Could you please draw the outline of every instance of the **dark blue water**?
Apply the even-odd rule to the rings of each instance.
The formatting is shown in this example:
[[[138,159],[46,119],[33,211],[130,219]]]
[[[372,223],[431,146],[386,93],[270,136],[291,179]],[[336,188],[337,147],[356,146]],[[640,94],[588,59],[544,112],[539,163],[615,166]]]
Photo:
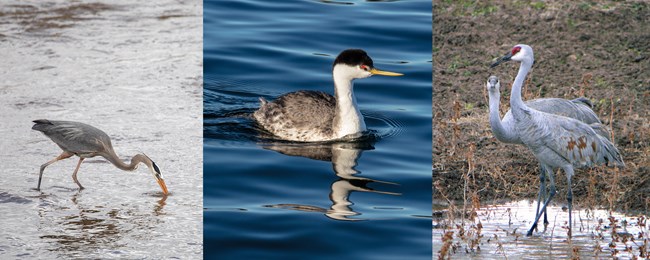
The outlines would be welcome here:
[[[336,257],[372,259],[431,259],[431,1],[276,1],[254,0],[250,1],[208,1],[204,3],[204,240],[206,258],[231,259],[323,258],[328,259]],[[373,59],[377,68],[406,74],[402,77],[375,77],[355,80],[355,95],[371,133],[361,140],[345,143],[311,144],[280,142],[261,135],[249,116],[259,105],[258,96],[271,100],[284,93],[304,89],[333,92],[331,73],[332,62],[338,53],[347,48],[363,48]]]

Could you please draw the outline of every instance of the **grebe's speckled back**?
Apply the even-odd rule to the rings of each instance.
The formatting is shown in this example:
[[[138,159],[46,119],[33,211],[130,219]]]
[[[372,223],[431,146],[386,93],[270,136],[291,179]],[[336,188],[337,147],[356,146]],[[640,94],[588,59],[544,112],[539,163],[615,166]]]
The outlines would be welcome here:
[[[348,49],[339,54],[333,64],[333,77],[335,88],[335,96],[319,91],[298,91],[285,94],[270,103],[260,97],[261,107],[254,113],[254,117],[260,126],[281,139],[295,141],[309,142],[335,140],[348,136],[355,136],[367,130],[363,117],[358,108],[356,98],[353,92],[353,80],[359,78],[366,78],[374,75],[399,76],[403,74],[379,70],[374,67],[372,59],[362,49]]]

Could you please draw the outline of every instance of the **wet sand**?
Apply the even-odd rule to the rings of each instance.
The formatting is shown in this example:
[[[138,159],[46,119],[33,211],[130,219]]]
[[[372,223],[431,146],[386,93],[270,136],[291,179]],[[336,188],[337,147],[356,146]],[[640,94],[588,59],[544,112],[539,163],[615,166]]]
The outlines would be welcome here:
[[[0,214],[3,220],[0,226],[0,258],[155,258],[201,258],[202,251],[202,1],[157,1],[153,2],[129,1],[19,1],[9,0],[0,5],[0,123],[0,173]],[[122,159],[128,161],[135,153],[144,152],[157,163],[165,177],[170,193],[166,200],[148,169],[142,165],[134,172],[121,171],[101,158],[86,159],[81,166],[78,180],[87,188],[79,192],[71,176],[78,159],[74,157],[51,165],[45,171],[40,192],[35,190],[40,165],[60,154],[61,150],[40,132],[31,130],[32,120],[41,119],[82,121],[102,129],[112,138],[113,146]]]

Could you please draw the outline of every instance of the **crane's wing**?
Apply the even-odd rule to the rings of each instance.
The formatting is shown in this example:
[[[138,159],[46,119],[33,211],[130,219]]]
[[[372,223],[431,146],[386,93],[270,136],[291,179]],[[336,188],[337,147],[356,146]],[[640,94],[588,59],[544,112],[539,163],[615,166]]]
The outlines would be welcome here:
[[[587,166],[592,166],[598,164],[606,164],[610,166],[616,165],[621,167],[625,166],[620,153],[613,143],[606,137],[599,134],[589,125],[572,118],[544,113],[539,113],[535,117],[536,124],[546,126],[542,128],[546,132],[538,140],[545,146],[576,166],[580,167]]]
[[[533,109],[547,113],[564,116],[578,120],[587,124],[602,123],[596,114],[590,107],[591,102],[587,99],[582,97],[573,100],[569,100],[560,98],[544,98],[531,100],[526,102],[526,105]]]

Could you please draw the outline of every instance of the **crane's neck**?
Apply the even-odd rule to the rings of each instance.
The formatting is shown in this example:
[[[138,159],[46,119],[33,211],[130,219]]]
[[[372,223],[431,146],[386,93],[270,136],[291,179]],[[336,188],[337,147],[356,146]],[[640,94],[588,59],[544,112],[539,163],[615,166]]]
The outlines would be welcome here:
[[[340,138],[352,134],[357,134],[366,130],[366,126],[362,115],[359,110],[355,96],[353,92],[353,77],[348,73],[349,69],[344,66],[335,66],[333,70],[333,77],[335,88],[335,94],[336,102],[335,115],[332,129],[337,138]]]
[[[520,118],[523,116],[523,112],[530,109],[523,103],[522,97],[522,87],[529,70],[531,69],[533,62],[527,59],[522,61],[521,60],[521,64],[519,68],[517,76],[516,76],[513,84],[510,98],[510,102],[512,113],[515,118]]]
[[[499,141],[503,142],[510,143],[516,140],[516,138],[513,133],[504,127],[500,118],[499,110],[500,102],[500,92],[497,90],[493,91],[488,91],[489,97],[489,120],[490,124],[493,134]]]

